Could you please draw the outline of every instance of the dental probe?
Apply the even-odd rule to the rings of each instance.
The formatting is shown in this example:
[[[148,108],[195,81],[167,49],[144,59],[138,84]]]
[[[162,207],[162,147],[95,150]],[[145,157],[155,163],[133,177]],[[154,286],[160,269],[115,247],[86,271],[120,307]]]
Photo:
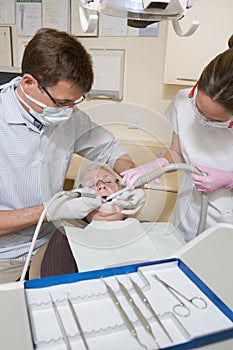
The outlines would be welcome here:
[[[57,321],[58,324],[61,331],[64,342],[66,346],[67,350],[72,350],[69,340],[68,336],[67,335],[60,315],[56,304],[53,300],[51,294],[50,297],[52,305]]]
[[[129,277],[134,288],[138,295],[142,301],[147,307],[148,309],[156,320],[167,336],[171,342],[172,344],[173,342],[173,340],[164,326],[161,321],[159,317],[155,312],[148,300],[147,298],[138,285],[138,284],[133,281],[131,277]]]
[[[79,320],[77,314],[71,301],[68,296],[67,299],[69,306],[70,309],[76,324],[83,342],[86,350],[89,350],[89,347],[86,341],[86,338],[85,338],[83,330]]]
[[[119,285],[120,289],[125,297],[132,307],[135,313],[142,324],[144,328],[153,338],[155,342],[157,347],[160,349],[160,347],[157,342],[156,338],[153,333],[150,325],[148,321],[139,308],[124,285],[117,279],[116,279]]]
[[[76,190],[66,191],[65,190],[63,194],[69,197],[75,198],[84,197],[92,198],[96,198],[98,196],[94,193],[90,193],[86,192],[80,193],[78,189]]]

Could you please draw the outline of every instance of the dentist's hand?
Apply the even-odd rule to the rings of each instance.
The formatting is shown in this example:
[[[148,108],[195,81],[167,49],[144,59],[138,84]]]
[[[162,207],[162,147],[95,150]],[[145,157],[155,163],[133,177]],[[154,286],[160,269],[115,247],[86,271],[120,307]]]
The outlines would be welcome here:
[[[93,198],[87,197],[82,197],[74,198],[64,195],[58,198],[47,208],[45,204],[46,214],[48,221],[52,221],[64,219],[81,219],[85,217],[92,211],[97,208],[101,206],[102,200],[100,196],[96,196],[95,191],[88,188],[81,188],[78,192],[82,195],[82,193],[86,193],[93,194]]]
[[[121,213],[125,215],[131,215],[136,213],[141,207],[145,202],[145,194],[143,189],[139,188],[137,189],[131,190],[123,192],[123,193],[116,198],[111,201],[117,206],[121,208],[122,208]]]
[[[161,167],[169,164],[168,160],[165,158],[159,158],[149,163],[144,164],[134,168],[124,171],[120,174],[122,178],[121,182],[132,188],[137,180],[141,177]],[[160,183],[160,179],[158,178],[154,180],[156,183]]]
[[[220,188],[224,188],[229,189],[233,188],[233,172],[229,172],[218,169],[213,168],[209,168],[198,165],[195,167],[203,173],[206,173],[202,176],[203,175],[192,174],[192,178],[193,182],[198,190],[202,192],[211,192],[216,190]]]

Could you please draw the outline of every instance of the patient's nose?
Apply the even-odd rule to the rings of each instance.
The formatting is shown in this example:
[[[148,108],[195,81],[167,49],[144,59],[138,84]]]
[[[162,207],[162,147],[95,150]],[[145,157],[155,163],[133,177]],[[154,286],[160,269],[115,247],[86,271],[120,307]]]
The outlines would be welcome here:
[[[103,189],[106,187],[106,186],[104,181],[100,179],[101,180],[98,180],[97,184],[96,182],[96,187],[98,190]]]

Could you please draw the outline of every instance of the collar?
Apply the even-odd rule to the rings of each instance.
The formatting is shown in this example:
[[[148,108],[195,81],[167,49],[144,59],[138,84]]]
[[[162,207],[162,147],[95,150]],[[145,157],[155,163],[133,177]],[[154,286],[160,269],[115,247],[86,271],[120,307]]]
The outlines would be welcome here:
[[[10,124],[23,124],[31,128],[36,131],[40,131],[42,129],[43,125],[39,122],[34,119],[22,106],[18,100],[15,91],[15,87],[17,87],[21,79],[19,76],[20,79],[15,78],[10,82],[1,86],[3,89],[1,93],[1,98],[3,102],[2,106],[3,108],[6,121]]]

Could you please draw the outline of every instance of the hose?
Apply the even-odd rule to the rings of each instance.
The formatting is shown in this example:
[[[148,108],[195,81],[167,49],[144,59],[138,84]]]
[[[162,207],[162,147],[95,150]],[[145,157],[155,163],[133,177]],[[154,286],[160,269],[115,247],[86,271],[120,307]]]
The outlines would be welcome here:
[[[163,175],[168,172],[171,172],[179,170],[183,170],[200,175],[202,175],[202,173],[192,165],[187,164],[183,163],[172,163],[174,164],[170,164],[161,167],[152,172],[148,173],[137,180],[134,186],[135,187],[139,187],[144,185]],[[208,197],[206,193],[202,192],[201,195],[201,207],[200,218],[198,227],[197,232],[197,236],[205,230],[208,204]]]

